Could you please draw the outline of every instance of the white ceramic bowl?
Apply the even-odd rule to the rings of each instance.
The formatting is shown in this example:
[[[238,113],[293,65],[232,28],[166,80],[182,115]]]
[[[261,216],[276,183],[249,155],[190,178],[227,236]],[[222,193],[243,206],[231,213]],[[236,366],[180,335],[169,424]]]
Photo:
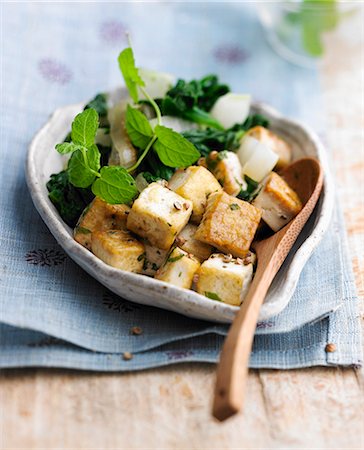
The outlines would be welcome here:
[[[124,298],[134,302],[171,310],[195,318],[227,323],[231,322],[238,308],[206,298],[193,291],[184,289],[144,276],[119,270],[107,265],[75,241],[72,236],[72,230],[63,222],[55,208],[48,198],[46,184],[51,174],[59,172],[64,167],[65,157],[57,153],[54,148],[56,144],[62,141],[68,132],[75,115],[83,109],[83,104],[76,104],[57,109],[46,124],[36,135],[31,143],[27,157],[26,172],[27,183],[35,206],[53,235],[68,255],[92,276],[112,291]],[[278,132],[293,146],[293,160],[305,156],[311,156],[319,159],[323,167],[325,175],[324,189],[313,220],[302,232],[297,244],[292,250],[288,258],[275,278],[261,309],[259,321],[266,320],[282,311],[286,306],[293,294],[301,272],[309,257],[320,241],[328,227],[331,217],[334,202],[333,185],[324,148],[316,135],[303,125],[284,117],[268,106],[261,104],[254,104],[252,110],[268,117],[271,123],[271,129]],[[110,95],[112,103],[126,95],[125,90],[117,90]]]

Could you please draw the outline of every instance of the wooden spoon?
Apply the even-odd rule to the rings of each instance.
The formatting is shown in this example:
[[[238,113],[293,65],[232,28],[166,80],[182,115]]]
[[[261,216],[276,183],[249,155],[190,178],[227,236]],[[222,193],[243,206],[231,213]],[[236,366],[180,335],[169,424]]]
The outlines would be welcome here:
[[[218,420],[223,421],[239,411],[243,403],[248,371],[248,364],[260,308],[274,277],[284,261],[306,222],[309,218],[318,200],[323,184],[323,173],[319,162],[312,158],[304,158],[294,162],[284,170],[281,174],[287,182],[298,194],[304,206],[300,213],[282,229],[267,239],[257,242],[253,246],[257,255],[257,267],[255,275],[247,295],[231,326],[230,330],[223,347],[217,371],[217,376],[213,409],[213,414]]]

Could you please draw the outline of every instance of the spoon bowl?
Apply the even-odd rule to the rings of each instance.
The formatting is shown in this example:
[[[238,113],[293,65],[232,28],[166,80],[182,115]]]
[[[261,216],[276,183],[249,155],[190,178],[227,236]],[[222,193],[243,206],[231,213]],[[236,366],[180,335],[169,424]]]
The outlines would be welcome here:
[[[246,381],[248,373],[248,364],[260,308],[274,277],[283,263],[301,231],[312,213],[321,193],[323,182],[323,172],[320,164],[315,158],[303,158],[296,161],[280,173],[290,187],[296,191],[302,202],[303,207],[299,214],[283,228],[270,237],[254,243],[253,247],[257,255],[257,269],[252,283],[245,299],[231,326],[223,347],[218,367],[213,408],[213,416],[222,421],[237,413],[243,404]]]

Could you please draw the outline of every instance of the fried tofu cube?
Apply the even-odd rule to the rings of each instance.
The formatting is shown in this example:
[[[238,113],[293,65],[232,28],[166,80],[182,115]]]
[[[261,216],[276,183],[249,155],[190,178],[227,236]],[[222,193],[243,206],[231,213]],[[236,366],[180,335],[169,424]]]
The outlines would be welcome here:
[[[106,231],[94,231],[92,234],[92,252],[99,258],[107,264],[116,268],[131,272],[141,273],[143,264],[143,258],[145,251],[144,245],[140,242],[129,232],[122,230],[108,230]]]
[[[302,204],[296,192],[286,183],[284,179],[274,172],[272,172],[266,179],[262,189],[253,202],[254,206],[261,209],[264,222],[275,232],[279,230],[283,227],[299,213],[302,208]]]
[[[189,222],[185,227],[179,234],[176,239],[176,244],[183,250],[193,255],[201,262],[205,260],[210,256],[213,251],[213,247],[196,239],[195,238],[195,233],[197,229],[197,226]]]
[[[190,200],[193,204],[193,211],[191,221],[198,224],[201,220],[206,207],[206,200],[208,195],[213,192],[221,191],[221,187],[219,183],[212,173],[204,167],[200,166],[190,166],[189,168],[177,170],[168,182],[168,186],[175,192],[184,198]]]
[[[213,300],[221,301],[238,307],[243,301],[249,288],[253,274],[253,267],[252,263],[246,264],[239,258],[235,259],[228,255],[217,254],[215,253],[207,260],[202,263],[196,275],[197,280],[196,285],[197,292]]]
[[[187,200],[161,184],[154,182],[142,191],[133,204],[127,220],[127,228],[142,237],[148,240],[150,244],[162,249],[166,250],[170,249],[177,235],[184,227],[187,223],[192,213],[192,202]]]
[[[246,135],[251,136],[255,138],[269,147],[277,154],[279,158],[276,164],[275,169],[279,170],[285,167],[290,163],[292,156],[292,152],[291,148],[288,143],[271,131],[261,126],[256,126],[247,131]]]
[[[115,229],[126,230],[127,215],[129,215],[130,207],[124,204],[116,204],[118,205],[109,204],[97,197],[91,202],[91,203],[83,212],[74,230],[74,239],[82,245],[90,250],[91,250],[91,233],[96,230],[105,231],[103,230]]]
[[[218,193],[211,194],[208,199],[206,211],[200,224],[195,234],[196,239],[211,245],[226,253],[230,253],[235,256],[244,257],[248,251],[255,234],[262,215],[261,211],[254,206],[246,202],[231,196],[222,191]]]
[[[242,168],[240,161],[236,153],[229,151],[224,151],[220,152],[212,151],[209,155],[206,161],[211,171],[223,187],[223,190],[230,195],[237,196],[242,189],[246,189],[246,183],[243,177]]]
[[[190,289],[192,285],[194,275],[200,266],[200,262],[192,255],[177,247],[173,249],[164,265],[160,268],[155,277],[155,278],[172,284],[181,288]]]
[[[159,268],[163,265],[167,258],[169,253],[169,250],[160,249],[149,244],[148,241],[144,241],[145,249],[145,254],[143,260],[143,267],[142,274],[149,276],[154,276]]]

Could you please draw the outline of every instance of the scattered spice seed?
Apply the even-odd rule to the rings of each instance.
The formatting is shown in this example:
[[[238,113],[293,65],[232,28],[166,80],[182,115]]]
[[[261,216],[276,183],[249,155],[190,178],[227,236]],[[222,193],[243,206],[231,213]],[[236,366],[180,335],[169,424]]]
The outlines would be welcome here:
[[[124,352],[123,355],[123,359],[126,360],[131,360],[133,357],[132,353],[128,352]]]
[[[335,352],[336,350],[336,345],[332,343],[328,343],[325,348],[325,351],[329,353]]]
[[[186,239],[180,236],[179,235],[176,239],[176,243],[178,246],[183,245],[185,244],[186,240]]]
[[[183,206],[186,211],[189,207],[189,204],[188,203],[184,203]]]
[[[225,263],[231,262],[233,257],[232,258],[232,254],[227,254],[229,255],[225,255],[223,258],[223,262],[227,262]]]
[[[182,208],[182,206],[180,202],[179,201],[175,201],[173,205],[176,210],[181,210]]]
[[[130,331],[131,331],[131,334],[136,335],[141,335],[143,332],[142,328],[137,326],[133,326],[135,327],[132,327]]]

